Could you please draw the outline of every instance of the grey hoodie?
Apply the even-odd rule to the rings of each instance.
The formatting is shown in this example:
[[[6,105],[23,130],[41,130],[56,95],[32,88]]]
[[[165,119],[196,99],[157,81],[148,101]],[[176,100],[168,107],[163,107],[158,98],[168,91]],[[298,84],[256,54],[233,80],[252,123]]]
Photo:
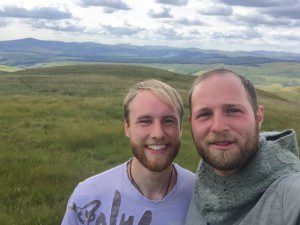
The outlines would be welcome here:
[[[190,204],[186,221],[186,225],[281,225],[300,225],[300,162],[298,156],[298,150],[295,131],[289,130],[282,132],[266,132],[260,134],[260,148],[249,164],[236,173],[225,177],[219,176],[215,174],[210,166],[201,160],[197,173],[197,177],[194,195]]]

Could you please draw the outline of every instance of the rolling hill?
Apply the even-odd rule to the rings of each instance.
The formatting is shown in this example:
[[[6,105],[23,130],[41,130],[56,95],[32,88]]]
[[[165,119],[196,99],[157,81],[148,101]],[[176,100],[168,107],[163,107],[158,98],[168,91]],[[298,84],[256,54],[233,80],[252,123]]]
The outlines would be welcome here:
[[[89,62],[107,62],[130,63],[177,63],[184,64],[189,63],[206,64],[223,63],[229,65],[256,65],[264,63],[293,61],[300,62],[300,54],[295,53],[281,52],[256,51],[250,52],[231,52],[212,50],[203,50],[195,48],[178,48],[162,46],[146,46],[120,45],[109,45],[87,42],[83,43],[52,41],[46,41],[29,38],[24,39],[7,41],[0,41],[0,64],[10,66],[27,67],[46,62],[68,61]]]

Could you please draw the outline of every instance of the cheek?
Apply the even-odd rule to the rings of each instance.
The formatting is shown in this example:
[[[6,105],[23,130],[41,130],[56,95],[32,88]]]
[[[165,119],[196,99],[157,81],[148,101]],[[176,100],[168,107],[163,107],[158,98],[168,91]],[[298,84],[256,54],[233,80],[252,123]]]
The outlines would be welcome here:
[[[133,131],[131,131],[131,139],[136,142],[139,141],[143,140],[147,135],[147,132],[145,130],[141,129],[136,129]]]
[[[231,128],[237,131],[244,132],[248,133],[250,129],[251,130],[255,129],[256,123],[255,118],[248,118],[241,120],[233,121],[230,126]]]
[[[192,132],[194,135],[195,136],[201,136],[203,135],[209,130],[207,125],[205,123],[193,122],[191,125]]]

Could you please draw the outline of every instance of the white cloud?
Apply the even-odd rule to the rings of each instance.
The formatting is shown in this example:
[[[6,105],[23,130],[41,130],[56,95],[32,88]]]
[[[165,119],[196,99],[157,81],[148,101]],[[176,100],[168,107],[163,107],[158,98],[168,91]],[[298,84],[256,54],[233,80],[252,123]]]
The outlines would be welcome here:
[[[0,19],[0,28],[3,27],[10,25],[9,24],[9,22],[4,19]]]
[[[127,23],[126,23],[122,26],[117,26],[105,25],[101,25],[103,29],[108,33],[106,34],[117,36],[123,37],[121,36],[129,36],[134,35],[144,30],[143,28],[136,27],[131,25]]]
[[[58,20],[72,18],[72,14],[68,11],[61,11],[55,8],[50,7],[46,7],[34,8],[30,10],[20,7],[12,5],[13,6],[7,6],[2,9],[0,9],[0,17],[22,18],[32,18],[43,19]]]
[[[155,0],[155,2],[163,4],[178,6],[182,6],[187,5],[189,0]]]
[[[268,1],[250,0],[151,0],[147,1],[133,0],[50,0],[37,1],[29,0],[11,0],[9,1],[0,1],[0,24],[1,32],[0,41],[17,38],[30,37],[53,40],[74,41],[90,41],[108,44],[129,43],[133,45],[167,45],[176,47],[194,47],[208,49],[231,50],[276,50],[300,52],[300,46],[297,41],[300,36],[299,0],[272,0]],[[277,33],[271,33],[277,29]]]
[[[162,7],[159,11],[149,10],[148,15],[153,18],[173,18],[173,16],[171,12],[171,9],[166,7]]]
[[[121,0],[81,0],[80,3],[83,7],[98,6],[108,7],[112,9],[119,10],[130,10],[130,8],[126,3]]]
[[[295,3],[295,0],[219,0],[219,1],[224,3],[225,4],[236,6],[253,7],[271,7],[289,5]]]
[[[222,5],[212,5],[205,8],[200,9],[197,11],[201,14],[208,15],[225,16],[229,16],[232,15],[233,11],[231,7],[230,6]]]
[[[204,26],[205,24],[205,23],[198,19],[181,18],[175,20],[172,22],[188,26]]]
[[[40,29],[48,29],[56,31],[71,32],[85,32],[86,28],[80,25],[72,23],[69,21],[64,21],[60,22],[43,20],[31,20],[30,22],[33,28]]]
[[[217,39],[242,39],[246,40],[258,38],[262,37],[262,34],[257,31],[253,29],[246,29],[248,30],[239,31],[241,30],[236,30],[224,32],[215,32],[212,34],[212,38]]]
[[[300,18],[300,1],[298,4],[292,5],[286,5],[281,7],[271,8],[262,9],[261,12],[264,13],[268,14],[274,17],[275,18],[279,18],[277,17],[283,18],[294,19],[299,20]]]
[[[297,26],[300,24],[295,23],[295,21],[289,19],[275,18],[272,17],[267,15],[253,14],[249,14],[251,15],[237,15],[230,19],[230,20],[232,23],[241,24],[247,26],[258,26],[262,25],[271,27],[282,26],[288,27],[289,26]]]

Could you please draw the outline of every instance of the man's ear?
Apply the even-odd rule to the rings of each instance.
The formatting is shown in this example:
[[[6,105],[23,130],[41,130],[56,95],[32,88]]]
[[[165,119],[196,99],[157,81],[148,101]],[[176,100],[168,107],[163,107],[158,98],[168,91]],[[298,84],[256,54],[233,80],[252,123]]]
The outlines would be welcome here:
[[[189,115],[188,118],[189,123],[191,124],[191,115]]]
[[[181,120],[180,127],[179,136],[181,139],[183,128],[183,124]]]
[[[126,137],[130,138],[130,127],[125,117],[124,122],[124,129]]]
[[[256,112],[256,119],[259,125],[259,128],[260,130],[263,122],[264,108],[261,104],[259,107],[258,105],[258,108]]]

